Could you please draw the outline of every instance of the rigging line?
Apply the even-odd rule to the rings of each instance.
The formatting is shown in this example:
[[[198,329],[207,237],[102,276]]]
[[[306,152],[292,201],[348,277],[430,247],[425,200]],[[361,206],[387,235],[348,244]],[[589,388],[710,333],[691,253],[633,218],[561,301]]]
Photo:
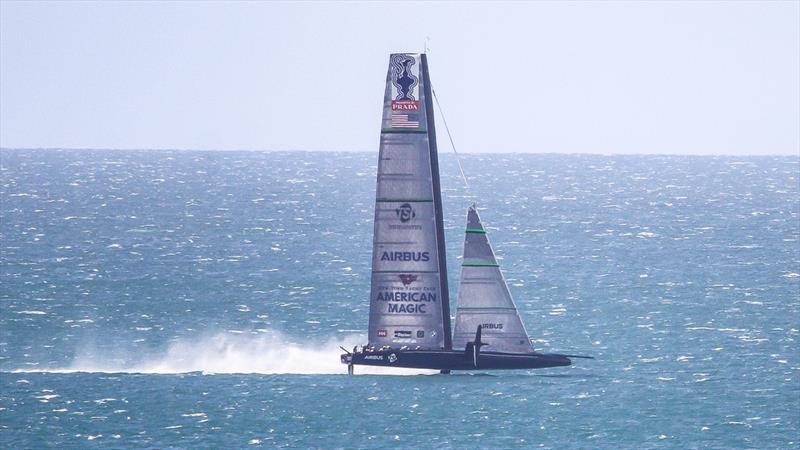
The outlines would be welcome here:
[[[457,151],[450,131],[445,118],[444,112],[440,104],[437,96],[435,90],[431,84],[432,93],[438,109],[442,117],[443,123],[453,150],[456,156],[457,161],[458,165],[466,190],[467,195],[471,197],[470,189],[460,158],[460,156]]]

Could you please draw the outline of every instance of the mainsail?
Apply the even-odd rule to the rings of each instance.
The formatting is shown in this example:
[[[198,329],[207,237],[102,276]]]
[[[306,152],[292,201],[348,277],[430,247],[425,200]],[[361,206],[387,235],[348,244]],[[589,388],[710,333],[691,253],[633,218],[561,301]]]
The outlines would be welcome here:
[[[498,264],[474,204],[473,205],[468,208],[466,233],[460,283],[458,291],[458,304],[453,341],[454,349],[464,348],[475,338],[477,327],[481,325],[482,331],[481,341],[489,345],[484,350],[493,352],[530,353],[534,351],[530,341]]]
[[[449,302],[439,175],[431,92],[426,56],[422,54],[391,54],[386,83],[378,168],[374,228],[369,327],[369,345],[375,347],[402,347],[451,350]]]

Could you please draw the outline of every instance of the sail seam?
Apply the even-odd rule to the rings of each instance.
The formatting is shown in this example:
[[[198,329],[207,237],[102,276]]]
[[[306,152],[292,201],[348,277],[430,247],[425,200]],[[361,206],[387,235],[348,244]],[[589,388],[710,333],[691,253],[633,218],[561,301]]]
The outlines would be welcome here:
[[[516,311],[516,307],[459,307],[459,310],[490,310],[488,309],[495,310],[511,310]]]
[[[383,129],[382,128],[381,133],[388,133],[409,134],[426,134],[428,130],[399,130],[387,129]]]
[[[374,270],[373,273],[404,273],[402,274],[408,273],[412,274],[417,273],[438,273],[438,271],[423,271],[417,270],[397,271],[392,271]]]

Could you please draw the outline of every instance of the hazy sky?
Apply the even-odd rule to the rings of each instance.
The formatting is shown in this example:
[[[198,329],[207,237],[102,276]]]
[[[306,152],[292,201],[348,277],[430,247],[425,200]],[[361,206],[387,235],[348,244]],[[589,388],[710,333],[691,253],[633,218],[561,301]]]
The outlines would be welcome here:
[[[760,2],[380,3],[142,3],[0,2],[0,147],[361,150],[376,151],[389,52],[420,51],[429,36],[431,76],[460,152],[559,152],[721,154],[798,154],[800,150],[800,1]],[[440,150],[450,151],[438,119]]]

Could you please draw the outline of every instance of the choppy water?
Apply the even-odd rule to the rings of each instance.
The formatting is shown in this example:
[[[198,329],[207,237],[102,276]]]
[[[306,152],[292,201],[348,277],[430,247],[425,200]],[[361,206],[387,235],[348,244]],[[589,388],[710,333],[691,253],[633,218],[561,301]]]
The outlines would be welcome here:
[[[735,448],[791,448],[800,442],[800,228],[797,157],[672,157],[644,156],[470,155],[463,158],[473,196],[465,195],[453,158],[442,157],[445,215],[451,286],[456,289],[465,209],[470,200],[477,199],[526,326],[541,350],[592,354],[599,359],[548,370],[424,376],[345,376],[337,346],[365,342],[376,154],[149,151],[56,151],[4,150],[0,153],[2,266],[0,284],[0,447],[194,447],[231,448],[254,446],[353,447]]]

